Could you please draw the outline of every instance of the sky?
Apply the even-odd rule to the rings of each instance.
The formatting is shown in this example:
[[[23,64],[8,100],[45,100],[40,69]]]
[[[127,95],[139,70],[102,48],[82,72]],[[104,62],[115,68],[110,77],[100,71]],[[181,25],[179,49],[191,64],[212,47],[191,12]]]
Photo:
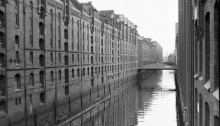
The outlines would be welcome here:
[[[138,27],[137,29],[140,35],[149,38],[158,42],[163,48],[163,55],[165,56],[173,52],[175,48],[175,24],[178,20],[178,0],[77,0],[80,2],[86,2],[91,1],[93,5],[98,11],[103,10],[114,10],[116,15],[117,14],[124,14],[124,16],[128,18],[131,22],[137,25]]]

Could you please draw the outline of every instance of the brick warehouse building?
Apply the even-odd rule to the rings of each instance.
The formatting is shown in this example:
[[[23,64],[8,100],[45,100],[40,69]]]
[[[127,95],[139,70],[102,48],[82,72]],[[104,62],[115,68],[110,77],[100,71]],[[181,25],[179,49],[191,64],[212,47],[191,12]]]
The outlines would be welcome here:
[[[178,74],[177,78],[179,86],[180,94],[181,105],[181,109],[183,113],[183,120],[180,124],[184,126],[219,126],[219,57],[218,53],[219,49],[219,0],[197,0],[189,1],[179,0],[179,19],[178,42],[177,46],[178,64]]]
[[[138,45],[138,67],[141,67],[148,64],[161,63],[162,63],[163,55],[163,50],[159,43],[156,41],[151,41],[151,38],[146,38],[138,36],[137,39],[138,43],[137,47]]]
[[[130,82],[134,81],[136,77],[138,60],[137,45],[137,26],[132,23],[123,15],[115,14],[113,10],[97,11],[91,2],[81,4],[75,0],[0,0],[0,123],[4,126],[38,126],[59,124],[65,120],[76,115],[95,103],[115,90]],[[97,114],[97,109],[91,114]],[[154,59],[158,57],[156,52]],[[82,122],[87,119],[86,117]]]

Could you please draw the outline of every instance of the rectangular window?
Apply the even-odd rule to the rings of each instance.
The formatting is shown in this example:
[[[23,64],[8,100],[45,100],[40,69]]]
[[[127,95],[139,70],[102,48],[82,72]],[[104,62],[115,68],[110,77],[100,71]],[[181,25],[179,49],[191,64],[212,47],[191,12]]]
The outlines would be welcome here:
[[[19,23],[18,14],[15,14],[15,22],[18,27],[19,25]]]

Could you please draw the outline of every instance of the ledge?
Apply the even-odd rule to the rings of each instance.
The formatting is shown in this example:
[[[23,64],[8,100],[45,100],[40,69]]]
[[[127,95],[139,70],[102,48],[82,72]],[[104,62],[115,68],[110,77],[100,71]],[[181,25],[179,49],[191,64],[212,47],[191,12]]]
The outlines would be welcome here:
[[[209,90],[210,88],[210,80],[208,81],[204,84],[205,89]]]
[[[212,94],[219,102],[219,88],[215,90]]]

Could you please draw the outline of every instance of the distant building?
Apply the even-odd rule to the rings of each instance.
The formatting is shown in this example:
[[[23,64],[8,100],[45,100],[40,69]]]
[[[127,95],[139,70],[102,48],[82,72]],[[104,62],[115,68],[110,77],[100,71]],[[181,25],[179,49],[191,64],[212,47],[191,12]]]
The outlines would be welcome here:
[[[151,41],[151,38],[146,38],[138,36],[137,38],[138,46],[138,66],[141,67],[148,64],[161,63],[162,63],[163,51],[163,50],[159,43],[155,41]]]

